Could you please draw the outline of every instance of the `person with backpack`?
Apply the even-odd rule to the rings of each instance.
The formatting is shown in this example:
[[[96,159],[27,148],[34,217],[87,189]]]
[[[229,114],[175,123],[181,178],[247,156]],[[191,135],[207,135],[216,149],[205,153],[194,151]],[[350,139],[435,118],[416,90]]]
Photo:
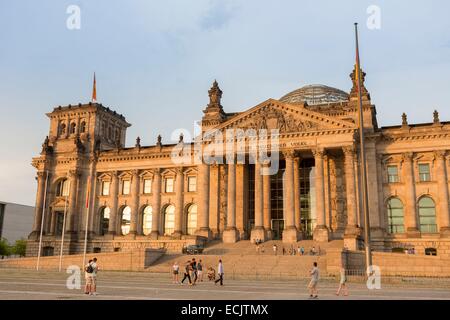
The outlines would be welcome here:
[[[202,260],[200,259],[197,265],[197,269],[199,281],[202,282],[203,282],[203,272],[202,268],[203,270]]]
[[[97,258],[94,257],[92,260],[91,264],[92,270],[91,276],[92,280],[90,295],[97,295],[96,289],[97,285],[96,286],[97,280],[97,273],[99,269],[97,263]]]
[[[193,258],[191,263],[192,277],[194,278],[192,282],[192,285],[195,285],[198,278],[197,262],[196,262],[195,258]]]
[[[310,293],[310,298],[318,298],[318,293],[317,286],[319,279],[319,270],[317,262],[313,262],[313,267],[310,272],[311,278],[310,282],[308,286]]]
[[[86,264],[84,269],[85,273],[85,288],[84,293],[86,294],[90,294],[91,290],[92,282],[92,275],[93,269],[91,265],[92,261],[92,260],[93,259],[89,260],[88,264]]]

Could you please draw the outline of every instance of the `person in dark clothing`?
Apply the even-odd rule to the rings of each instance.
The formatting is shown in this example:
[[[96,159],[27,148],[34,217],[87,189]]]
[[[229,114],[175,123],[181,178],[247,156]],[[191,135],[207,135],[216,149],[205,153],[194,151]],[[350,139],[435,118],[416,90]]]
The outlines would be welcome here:
[[[192,276],[194,277],[193,282],[192,284],[195,285],[198,278],[197,267],[197,263],[195,259],[196,258],[193,258],[191,264]]]
[[[189,285],[192,285],[192,283],[190,275],[191,265],[191,261],[187,261],[186,265],[185,266],[184,272],[184,276],[181,282],[182,285],[187,278],[189,282]]]

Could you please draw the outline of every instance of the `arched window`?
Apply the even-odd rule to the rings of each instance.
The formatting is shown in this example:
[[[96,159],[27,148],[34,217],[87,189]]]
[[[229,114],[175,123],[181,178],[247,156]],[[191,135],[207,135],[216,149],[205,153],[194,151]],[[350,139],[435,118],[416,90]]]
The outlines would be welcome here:
[[[126,235],[129,234],[130,229],[131,215],[131,208],[128,206],[126,206],[122,211],[122,216],[121,227],[122,235]]]
[[[60,197],[63,196],[68,196],[69,194],[69,182],[67,179],[63,179],[58,182],[56,192],[56,196]]]
[[[66,125],[67,124],[64,123],[60,124],[59,133],[59,135],[64,135],[66,132]]]
[[[152,229],[152,207],[150,206],[146,206],[143,211],[143,234],[146,235],[150,234]]]
[[[100,233],[101,235],[105,235],[107,234],[109,229],[110,213],[110,208],[108,207],[106,207],[101,210],[100,229]]]
[[[390,198],[387,204],[388,215],[389,233],[393,234],[398,233],[404,233],[405,228],[404,227],[404,214],[403,205],[401,201],[397,198]]]
[[[164,213],[164,233],[165,235],[169,235],[173,233],[174,232],[175,220],[175,207],[172,205],[170,205],[166,207]]]
[[[84,121],[82,121],[80,125],[80,133],[85,133],[86,129],[86,122]]]
[[[70,126],[70,134],[75,134],[76,132],[76,125],[75,123],[71,123]]]
[[[187,216],[187,234],[192,235],[194,234],[197,228],[197,205],[195,204],[193,204],[188,207]]]
[[[419,210],[419,216],[420,232],[425,233],[437,233],[436,215],[435,204],[432,198],[425,196],[420,199],[418,204]]]

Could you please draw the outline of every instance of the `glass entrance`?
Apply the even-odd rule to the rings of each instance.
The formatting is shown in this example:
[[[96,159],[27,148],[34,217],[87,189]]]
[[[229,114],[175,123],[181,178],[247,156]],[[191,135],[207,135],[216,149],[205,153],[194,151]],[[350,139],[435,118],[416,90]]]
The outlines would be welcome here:
[[[276,240],[281,240],[282,238],[282,233],[284,229],[284,220],[282,219],[272,219],[272,223],[273,239]]]
[[[313,235],[313,231],[316,225],[315,194],[315,166],[314,159],[302,159],[300,167],[300,197],[301,225],[303,233],[306,239],[312,239]]]

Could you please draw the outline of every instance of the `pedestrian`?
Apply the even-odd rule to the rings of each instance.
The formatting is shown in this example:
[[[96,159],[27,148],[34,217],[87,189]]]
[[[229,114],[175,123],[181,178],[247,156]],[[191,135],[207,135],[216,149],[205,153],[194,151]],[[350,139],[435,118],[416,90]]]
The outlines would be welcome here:
[[[264,255],[264,245],[261,245],[261,251],[260,249],[262,255],[263,253]]]
[[[319,269],[317,266],[317,262],[313,262],[313,267],[310,272],[311,278],[310,282],[308,286],[309,291],[310,295],[310,298],[318,298],[318,293],[317,286],[319,278]]]
[[[285,251],[286,251],[284,247],[282,249],[282,254],[285,255]]]
[[[91,258],[88,263],[85,267],[85,294],[90,294],[91,290],[92,280],[92,268],[91,264],[93,260]]]
[[[175,262],[172,267],[173,281],[173,283],[178,283],[179,281],[179,275],[178,277],[179,271],[179,267],[178,262]]]
[[[193,258],[191,264],[192,277],[193,277],[192,285],[195,285],[198,278],[197,269],[197,263],[195,259],[196,258]]]
[[[305,252],[305,250],[303,246],[302,246],[300,250],[301,252],[302,257],[303,256]]]
[[[94,257],[92,260],[91,264],[92,270],[91,276],[92,278],[91,286],[90,295],[97,295],[97,290],[96,292],[97,286],[97,273],[99,269],[98,265],[97,264],[97,258]]]
[[[256,254],[259,254],[259,250],[260,248],[258,243],[256,243]]]
[[[275,243],[273,246],[273,249],[274,255],[277,255],[277,247]]]
[[[298,255],[301,255],[301,249],[302,248],[298,247],[297,248]]]
[[[344,292],[344,296],[348,296],[349,292],[348,291],[347,281],[346,272],[345,268],[341,267],[340,272],[340,282],[336,295],[339,296],[342,290],[343,294]]]
[[[223,282],[224,270],[222,260],[219,260],[218,269],[218,273],[219,279],[215,280],[215,286],[219,281],[220,283],[220,285],[223,286]]]
[[[199,281],[203,282],[203,272],[202,268],[203,270],[202,260],[200,259],[197,265],[197,270]]]
[[[209,267],[208,270],[207,274],[208,276],[208,280],[210,281],[214,281],[215,279],[215,270],[211,267]]]
[[[183,285],[185,280],[188,279],[189,283],[189,285],[192,285],[190,274],[191,265],[191,261],[190,260],[186,262],[184,270],[184,276],[181,282],[181,285]]]
[[[310,251],[310,255],[315,255],[316,254],[316,250],[314,246],[313,246]]]

